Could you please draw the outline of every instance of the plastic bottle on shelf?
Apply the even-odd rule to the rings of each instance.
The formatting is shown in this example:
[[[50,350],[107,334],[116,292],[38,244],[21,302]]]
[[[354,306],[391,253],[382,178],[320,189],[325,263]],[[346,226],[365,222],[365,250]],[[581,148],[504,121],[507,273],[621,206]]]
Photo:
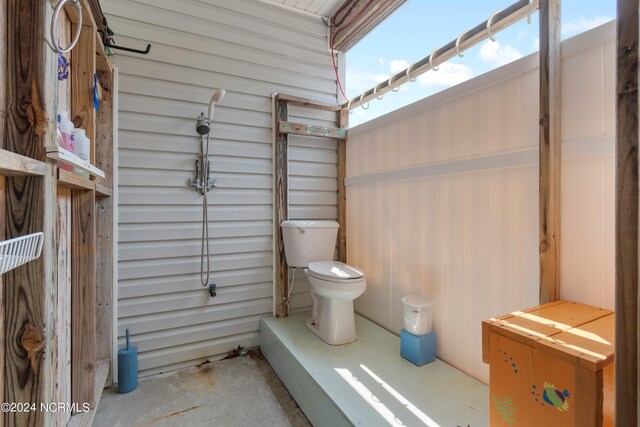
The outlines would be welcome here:
[[[90,141],[86,134],[85,129],[79,128],[75,130],[75,154],[83,160],[89,163],[90,153]],[[74,168],[74,173],[82,176],[87,179],[89,179],[89,173],[77,168]]]
[[[73,153],[74,147],[73,123],[68,118],[68,114],[66,111],[62,111],[57,116],[57,145],[62,148]],[[74,168],[72,166],[61,162],[56,163],[59,168],[70,171]]]

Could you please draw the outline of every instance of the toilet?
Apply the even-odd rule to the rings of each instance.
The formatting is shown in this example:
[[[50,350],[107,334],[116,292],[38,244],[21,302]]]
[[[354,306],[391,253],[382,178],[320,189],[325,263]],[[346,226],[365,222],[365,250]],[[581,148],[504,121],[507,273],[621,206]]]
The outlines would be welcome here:
[[[355,267],[333,260],[339,224],[335,221],[297,220],[289,220],[281,222],[284,244],[285,254],[289,267],[303,268],[311,286],[311,294],[313,301],[312,317],[307,320],[307,325],[317,336],[330,345],[348,344],[356,340],[354,312],[353,301],[366,290],[366,280],[363,272]]]

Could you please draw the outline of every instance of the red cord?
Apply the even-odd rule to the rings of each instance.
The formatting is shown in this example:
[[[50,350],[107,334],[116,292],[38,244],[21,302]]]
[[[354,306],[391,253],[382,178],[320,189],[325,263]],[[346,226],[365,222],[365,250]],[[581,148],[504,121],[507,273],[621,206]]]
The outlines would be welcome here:
[[[335,36],[342,31],[350,26],[355,20],[361,16],[368,7],[372,4],[373,0],[369,0],[369,2],[364,6],[360,10],[350,21],[345,24],[332,35],[334,36],[330,36],[330,43],[331,55],[334,72],[338,86],[344,98],[348,101],[349,99],[345,93],[342,86],[338,73],[336,62],[335,60],[334,47]],[[338,12],[343,9],[341,8]],[[345,3],[343,7],[347,4]]]

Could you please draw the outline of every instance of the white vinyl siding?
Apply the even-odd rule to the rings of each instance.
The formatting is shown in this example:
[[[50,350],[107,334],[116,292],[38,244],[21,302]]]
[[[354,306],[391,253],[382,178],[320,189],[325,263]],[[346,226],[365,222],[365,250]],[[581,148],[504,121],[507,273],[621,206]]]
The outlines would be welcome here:
[[[119,237],[118,332],[121,345],[125,328],[131,328],[133,344],[138,346],[141,376],[195,364],[240,346],[258,345],[258,321],[272,311],[273,244],[272,137],[272,92],[279,92],[308,98],[325,103],[336,103],[336,85],[326,41],[327,29],[320,19],[256,0],[112,0],[103,5],[118,45],[136,47],[152,44],[151,54],[144,56],[115,50],[114,63],[119,66]],[[290,148],[291,194],[291,218],[336,218],[336,141],[291,137]],[[208,193],[212,281],[218,285],[217,297],[211,299],[200,283],[201,195],[186,185],[201,147],[195,129],[195,116],[204,111],[215,87],[227,89],[226,97],[216,107],[210,147],[212,172],[219,186]],[[291,108],[291,120],[335,126],[333,113]],[[307,283],[302,279],[294,291],[293,310],[310,305]]]
[[[402,296],[417,293],[435,301],[433,327],[437,335],[438,357],[487,384],[489,367],[481,361],[481,320],[538,305],[539,274],[538,167],[538,55],[532,55],[350,130],[347,148],[347,242],[349,263],[361,267],[367,275],[367,290],[355,303],[356,311],[397,334],[403,326]],[[614,304],[614,204],[615,22],[563,42],[562,139],[561,298],[612,309]]]

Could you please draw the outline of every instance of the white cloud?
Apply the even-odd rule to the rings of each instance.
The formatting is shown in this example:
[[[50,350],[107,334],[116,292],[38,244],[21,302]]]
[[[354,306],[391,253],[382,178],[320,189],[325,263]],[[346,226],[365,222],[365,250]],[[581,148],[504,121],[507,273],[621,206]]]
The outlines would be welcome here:
[[[431,70],[424,74],[418,77],[419,84],[423,87],[429,88],[444,87],[451,87],[467,80],[473,77],[473,73],[472,69],[463,64],[459,64],[450,62],[446,62],[439,65],[439,70],[437,71]]]
[[[380,57],[379,59],[378,57],[378,61],[381,66],[382,66],[386,63],[385,62],[384,58]]]
[[[499,42],[486,41],[482,46],[479,54],[482,61],[486,63],[501,66],[511,62],[522,57],[522,55],[516,48],[511,45],[502,46]]]
[[[582,16],[575,21],[567,22],[563,24],[561,29],[562,35],[566,37],[566,36],[583,32],[591,29],[601,25],[614,19],[607,16],[595,16],[591,18],[587,18]]]
[[[350,70],[347,70],[345,90],[348,90],[350,96],[355,96],[371,88],[378,83],[389,77],[383,75],[379,75],[367,72],[362,72]]]
[[[399,60],[395,59],[391,61],[390,62],[390,73],[395,74],[409,67],[410,63],[408,61],[404,60]]]

